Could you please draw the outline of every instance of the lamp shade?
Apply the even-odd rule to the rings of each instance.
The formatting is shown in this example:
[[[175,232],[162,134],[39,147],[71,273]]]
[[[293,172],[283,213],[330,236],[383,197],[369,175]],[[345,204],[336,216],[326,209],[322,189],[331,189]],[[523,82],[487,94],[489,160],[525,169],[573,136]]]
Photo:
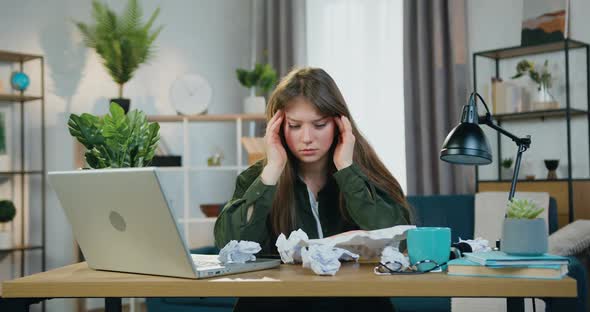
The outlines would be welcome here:
[[[492,161],[491,149],[487,139],[482,130],[477,123],[472,123],[462,122],[451,131],[447,136],[443,144],[440,154],[440,159],[447,162],[455,164],[478,165],[486,165],[491,163]]]

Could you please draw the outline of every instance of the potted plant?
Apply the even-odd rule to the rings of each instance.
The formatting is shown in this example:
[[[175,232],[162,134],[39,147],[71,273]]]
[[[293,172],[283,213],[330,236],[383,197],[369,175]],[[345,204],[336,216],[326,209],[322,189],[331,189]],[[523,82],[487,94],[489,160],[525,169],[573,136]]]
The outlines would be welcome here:
[[[0,250],[5,249],[9,249],[13,247],[12,234],[6,227],[7,223],[12,221],[16,214],[16,210],[14,205],[12,201],[8,200],[0,200]]]
[[[540,69],[532,62],[525,59],[519,62],[516,67],[517,73],[512,77],[513,79],[528,75],[537,85],[537,92],[532,96],[532,101],[542,108],[558,108],[558,104],[549,91],[552,85],[552,76],[549,71],[548,60],[546,60]]]
[[[155,122],[149,123],[144,113],[138,110],[132,110],[126,115],[121,107],[115,103],[110,104],[110,115],[99,117],[85,113],[79,116],[72,113],[68,121],[69,133],[86,147],[85,158],[88,166],[95,169],[106,168],[141,167],[149,165],[153,157],[159,141],[159,124]]]
[[[265,98],[261,95],[267,94],[275,85],[277,81],[277,74],[270,64],[262,64],[258,63],[253,70],[239,69],[236,70],[237,78],[242,85],[250,90],[250,95],[244,99],[244,113],[264,113],[266,106]]]
[[[153,24],[161,9],[156,9],[146,23],[142,23],[142,11],[136,0],[129,0],[124,13],[118,17],[106,4],[94,0],[92,4],[95,24],[91,25],[80,22],[75,23],[81,33],[87,46],[94,49],[103,60],[103,64],[112,78],[119,86],[118,98],[110,100],[123,107],[125,113],[129,111],[130,100],[122,97],[124,84],[130,80],[140,65],[149,61],[155,55],[153,44],[164,26],[160,26],[152,30]]]
[[[547,252],[548,246],[548,232],[544,218],[537,218],[544,210],[544,208],[540,208],[534,201],[514,198],[507,204],[507,211],[503,226],[502,233],[501,250],[509,254],[520,255],[540,255]]]
[[[511,158],[506,158],[501,161],[501,168],[502,166],[501,175],[501,180],[509,180],[512,178],[513,174],[513,172],[511,168],[513,163],[513,159]]]

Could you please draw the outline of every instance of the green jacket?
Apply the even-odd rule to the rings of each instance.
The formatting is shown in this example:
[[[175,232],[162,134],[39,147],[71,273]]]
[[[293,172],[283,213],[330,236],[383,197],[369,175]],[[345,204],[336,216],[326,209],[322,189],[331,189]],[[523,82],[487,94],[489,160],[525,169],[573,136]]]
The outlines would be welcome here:
[[[334,173],[317,196],[319,215],[323,237],[329,236],[352,230],[371,230],[408,224],[409,218],[407,210],[385,193],[371,184],[359,167],[354,164]],[[214,230],[216,247],[222,248],[231,240],[245,240],[259,242],[263,249],[261,254],[277,254],[275,244],[276,238],[272,233],[269,217],[276,187],[263,184],[260,177],[263,167],[262,162],[257,162],[238,176],[233,197],[225,206],[217,219]],[[295,188],[296,216],[296,229],[300,228],[305,231],[310,239],[319,237],[316,221],[311,209],[309,194],[305,183],[300,179],[296,179]],[[340,191],[344,194],[346,208],[352,222],[344,221],[339,210],[338,202]],[[247,211],[253,204],[254,208],[249,221],[247,219]],[[288,237],[290,233],[283,233]]]

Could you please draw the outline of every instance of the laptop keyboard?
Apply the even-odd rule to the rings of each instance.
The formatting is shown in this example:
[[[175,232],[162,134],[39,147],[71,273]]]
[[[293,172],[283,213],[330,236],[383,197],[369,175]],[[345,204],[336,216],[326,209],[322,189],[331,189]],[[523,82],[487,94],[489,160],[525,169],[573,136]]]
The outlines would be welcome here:
[[[218,256],[216,255],[209,255],[195,254],[191,254],[192,259],[194,264],[198,267],[202,267],[207,266],[207,267],[216,266],[221,266],[221,262],[218,260]]]

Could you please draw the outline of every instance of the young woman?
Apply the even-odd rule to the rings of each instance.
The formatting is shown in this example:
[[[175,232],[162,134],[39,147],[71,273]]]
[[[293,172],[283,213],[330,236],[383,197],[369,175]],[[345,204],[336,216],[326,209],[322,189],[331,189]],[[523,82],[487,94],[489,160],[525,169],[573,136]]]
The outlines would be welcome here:
[[[267,108],[267,125],[265,137],[266,158],[253,165],[238,176],[232,200],[224,207],[215,225],[215,243],[220,249],[231,240],[245,240],[259,242],[263,249],[261,254],[277,254],[275,242],[279,234],[283,233],[287,236],[294,230],[301,228],[311,238],[321,238],[356,229],[371,230],[409,224],[411,212],[399,184],[380,160],[373,149],[357,129],[342,95],[334,81],[324,70],[317,68],[305,68],[292,71],[282,79],[271,96]],[[239,299],[237,307],[245,307],[254,302],[261,308],[260,301]],[[368,303],[373,311],[375,300],[392,309],[387,298],[372,300]],[[341,306],[347,310],[352,306],[348,299],[346,303],[342,302],[331,307]],[[353,302],[365,304],[365,300],[357,299]]]

